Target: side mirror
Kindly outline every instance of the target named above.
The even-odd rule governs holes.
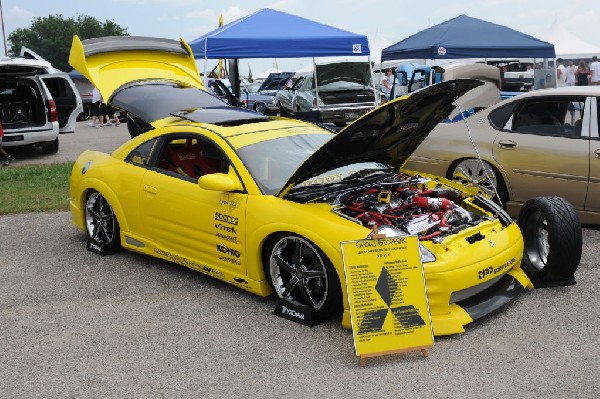
[[[237,176],[231,174],[219,173],[214,173],[210,174],[204,175],[198,179],[198,183],[199,187],[206,190],[215,191],[231,192],[232,191],[242,190],[243,187]]]

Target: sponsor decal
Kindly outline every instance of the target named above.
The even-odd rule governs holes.
[[[90,242],[89,247],[89,249],[97,251],[102,251],[102,250],[101,246],[98,245],[92,242]]]
[[[219,276],[222,278],[224,275],[224,273],[220,271],[215,269],[208,266],[202,266],[201,271],[207,274],[215,276]]]
[[[237,226],[238,224],[238,218],[229,215],[223,214],[219,212],[215,212],[214,220]]]
[[[216,248],[218,252],[228,255],[234,256],[234,257],[238,258],[242,255],[241,254],[238,250],[231,248],[221,244],[216,244]]]
[[[222,198],[220,201],[220,203],[222,206],[226,206],[230,208],[231,209],[237,209],[239,206],[240,205],[238,201],[234,200],[230,200]]]
[[[478,276],[480,280],[500,273],[511,267],[515,262],[515,258],[513,258],[498,267],[495,267],[491,266],[483,269],[478,272]]]
[[[437,49],[438,55],[444,56],[445,54],[446,56],[446,49],[444,47],[440,47]]]
[[[302,313],[294,309],[290,309],[285,306],[282,306],[282,313],[288,316],[289,316],[300,319],[301,320],[305,320],[305,316],[304,313]]]
[[[220,271],[215,269],[195,262],[191,260],[158,248],[154,248],[154,252],[158,255],[163,257],[168,260],[186,267],[200,271],[204,273],[220,279],[224,279],[224,273]]]
[[[237,243],[237,237],[235,236],[225,234],[217,233],[216,236],[218,238],[228,242]]]
[[[237,230],[235,227],[231,226],[227,226],[223,224],[219,223],[216,223],[215,226],[216,229],[222,231],[229,232],[227,233],[237,234]]]
[[[248,281],[242,278],[236,277],[233,280],[238,283],[243,284],[248,284]]]
[[[276,315],[295,322],[304,325],[308,326],[312,326],[316,325],[320,321],[315,318],[313,309],[307,306],[296,303],[289,302],[285,299],[281,298],[277,301],[276,307],[274,312]]]
[[[219,260],[230,263],[238,265],[241,265],[241,262],[239,260],[231,258],[225,257],[220,257]]]
[[[360,44],[353,44],[352,49],[353,53],[356,54],[361,54],[362,52],[362,45]]]

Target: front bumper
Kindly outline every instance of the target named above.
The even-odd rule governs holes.
[[[520,266],[523,253],[523,241],[518,226],[514,223],[497,233],[493,232],[493,228],[481,228],[480,233],[489,238],[467,245],[463,238],[449,244],[448,251],[442,257],[438,252],[438,261],[424,264],[427,293],[434,334],[437,336],[461,333],[465,331],[464,326],[478,319],[495,312],[508,304],[522,291],[534,287]],[[350,314],[348,309],[344,309],[343,326],[350,328]]]

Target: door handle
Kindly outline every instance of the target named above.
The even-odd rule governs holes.
[[[149,193],[152,194],[156,194],[158,193],[158,189],[155,187],[148,185],[144,185],[144,190]]]
[[[600,149],[596,149],[594,152],[596,158],[600,158]]]
[[[515,141],[511,140],[500,140],[498,143],[501,148],[506,149],[513,149],[517,147],[517,143]]]

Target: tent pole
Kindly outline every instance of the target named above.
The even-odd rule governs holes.
[[[376,105],[380,103],[380,101],[379,94],[375,87],[374,76],[374,74],[371,62],[370,55],[368,57],[368,61],[370,70],[371,80],[371,86],[373,87],[374,93],[374,108],[378,106]],[[381,71],[381,66],[380,69]],[[380,75],[381,77],[381,72]]]
[[[210,87],[208,85],[207,66],[207,38],[205,38],[205,48],[204,67],[204,84],[206,88]]]
[[[313,62],[313,77],[315,84],[315,89],[317,108],[317,115],[318,117],[316,123],[320,123],[320,110],[319,99],[318,84],[316,72],[316,64],[315,57],[312,58]]]

